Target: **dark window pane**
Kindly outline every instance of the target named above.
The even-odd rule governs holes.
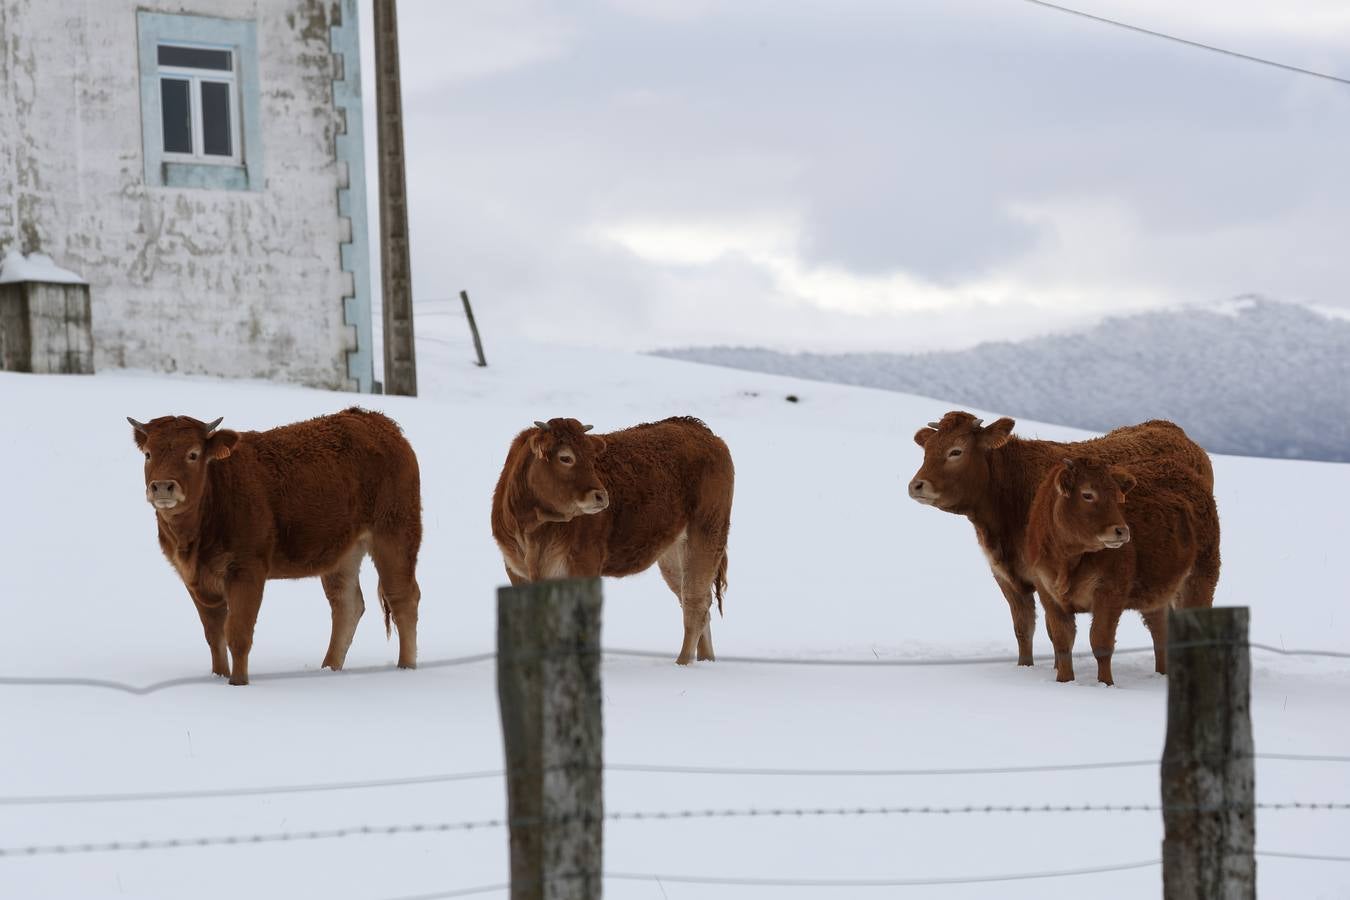
[[[232,51],[162,45],[158,48],[158,63],[162,66],[173,66],[212,70],[232,71]]]
[[[170,79],[161,79],[161,88],[164,152],[192,153],[192,132],[189,90],[190,83],[184,80]]]
[[[203,150],[206,155],[233,156],[231,136],[230,93],[231,87],[228,83],[201,81],[202,126],[203,130]]]

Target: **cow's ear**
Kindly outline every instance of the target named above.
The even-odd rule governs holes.
[[[1060,465],[1053,472],[1056,488],[1060,495],[1065,497],[1072,496],[1077,478],[1073,459],[1064,459]]]
[[[543,430],[536,430],[527,440],[527,446],[537,459],[544,459],[547,454],[547,436]]]
[[[1112,467],[1109,472],[1122,494],[1128,494],[1137,484],[1136,478],[1126,469],[1119,467]]]
[[[915,443],[921,447],[925,447],[926,444],[937,431],[929,427],[925,427],[920,429],[915,433],[914,438]]]
[[[602,455],[607,450],[607,442],[603,437],[597,436],[592,436],[588,438],[590,439],[593,451],[596,456]]]
[[[1012,431],[1016,421],[1008,417],[1003,417],[981,428],[979,440],[980,445],[986,449],[996,449],[1002,447],[1010,440]]]
[[[148,432],[145,425],[127,416],[127,420],[133,428],[133,438],[136,446],[144,452],[148,438]]]
[[[208,460],[217,460],[224,459],[230,456],[240,437],[236,431],[226,429],[214,432],[207,441],[205,447],[205,454]]]

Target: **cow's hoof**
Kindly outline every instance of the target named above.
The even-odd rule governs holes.
[[[680,666],[688,666],[692,660],[689,657],[685,656],[677,657],[676,664]]]
[[[1032,657],[1019,657],[1017,664],[1020,667],[1032,667],[1034,664]]]
[[[1071,674],[1060,674],[1056,676],[1056,681],[1060,683],[1068,683],[1074,681],[1074,676]]]
[[[417,668],[417,664],[414,662],[410,663],[399,663],[398,666],[399,669],[408,670],[414,670]]]
[[[240,678],[230,677],[229,684],[233,686],[244,686],[249,683],[247,678]]]

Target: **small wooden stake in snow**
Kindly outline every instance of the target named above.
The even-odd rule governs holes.
[[[486,363],[480,338],[470,303],[469,297],[466,290],[462,290],[460,294],[472,336],[478,360],[477,365],[481,367],[486,367]]]
[[[1229,900],[1255,898],[1255,834],[1253,741],[1250,714],[1250,663],[1248,643],[1248,609],[1242,608],[1170,610],[1168,614],[1168,724],[1161,774],[1165,832],[1163,855],[1164,897],[1168,900],[1189,900],[1202,897]]]
[[[600,666],[601,587],[598,579],[558,580],[501,588],[498,593],[498,689],[507,774],[512,900],[597,900],[601,897],[602,841],[602,740]]]

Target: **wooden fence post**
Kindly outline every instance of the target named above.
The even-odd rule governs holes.
[[[1168,723],[1161,773],[1165,834],[1163,845],[1163,883],[1165,900],[1189,900],[1200,897],[1227,900],[1255,898],[1255,826],[1253,741],[1250,714],[1250,668],[1247,608],[1230,608],[1171,610],[1168,614]]]
[[[601,587],[599,578],[547,581],[498,589],[498,694],[505,748],[510,828],[511,900],[598,900],[601,896],[602,835],[603,831],[600,642]]]
[[[478,361],[477,366],[486,367],[486,362],[479,333],[470,303],[469,297],[466,290],[461,290],[460,295],[474,344]]]

